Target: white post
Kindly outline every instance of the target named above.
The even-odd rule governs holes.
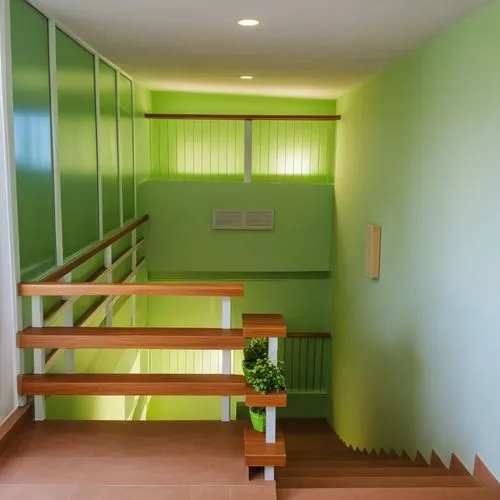
[[[231,297],[223,297],[222,302],[222,329],[231,329]],[[222,350],[222,374],[231,374],[232,369],[231,350]],[[231,401],[230,396],[222,396],[222,422],[230,422],[230,403]]]
[[[266,407],[266,443],[276,443],[276,407]],[[269,344],[268,347],[268,354],[269,358],[274,365],[277,365],[278,361],[278,338],[272,337],[268,339]],[[264,476],[265,474],[265,480],[274,480],[274,467],[265,467]]]
[[[252,163],[252,124],[253,124],[252,120],[245,120],[244,133],[244,183],[251,183]]]
[[[64,313],[64,327],[74,327],[73,306],[73,302],[71,297],[64,297],[64,300],[68,300],[69,304]],[[65,355],[66,373],[75,373],[75,354],[73,349],[65,349]],[[67,274],[64,281],[68,282],[72,282],[72,272]]]
[[[32,327],[37,328],[43,327],[44,320],[43,319],[43,301],[42,297],[34,296],[32,299]],[[43,374],[45,370],[45,349],[33,349],[34,363],[34,374]],[[44,396],[34,396],[34,417],[36,421],[41,421],[45,420],[45,400]]]
[[[111,269],[113,261],[112,254],[112,245],[109,245],[104,252],[104,265],[108,272],[106,276],[106,280],[108,283],[112,283],[112,271]],[[108,301],[106,305],[106,327],[112,327],[113,311],[113,306],[111,301]]]
[[[19,245],[18,228],[16,175],[14,135],[10,23],[10,1],[1,1],[0,6],[0,166],[0,224],[2,239],[0,258],[0,339],[2,346],[0,357],[3,380],[0,398],[3,405],[10,399],[9,409],[14,410],[18,403],[23,406],[26,402],[26,398],[18,396],[17,381],[17,375],[24,373],[24,354],[22,349],[16,350],[16,335],[22,323],[21,300],[17,294],[17,284],[20,279]],[[11,383],[11,392],[7,389]]]

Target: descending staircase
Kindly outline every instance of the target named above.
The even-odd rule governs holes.
[[[484,487],[462,467],[448,469],[437,459],[430,465],[421,460],[414,461],[407,457],[400,458],[395,453],[378,455],[353,450],[345,445],[335,434],[324,421],[284,421],[280,424],[286,436],[287,450],[287,466],[277,471],[277,484],[278,500],[411,500],[487,500],[500,499],[500,488]]]

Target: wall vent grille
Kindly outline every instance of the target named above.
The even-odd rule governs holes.
[[[217,210],[219,209],[213,211],[212,228],[218,230],[274,230],[274,210],[256,210],[246,211],[224,210]]]

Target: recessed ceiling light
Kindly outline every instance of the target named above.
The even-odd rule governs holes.
[[[250,75],[242,75],[241,77],[240,75],[240,79],[245,80],[252,80],[254,77]]]
[[[238,23],[241,26],[248,27],[252,27],[256,26],[260,24],[260,21],[253,19],[241,19],[243,20],[239,20]]]

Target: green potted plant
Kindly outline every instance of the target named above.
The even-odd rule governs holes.
[[[244,356],[243,360],[242,365],[243,372],[248,382],[249,371],[253,369],[255,365],[258,360],[266,358],[268,355],[268,338],[252,338],[246,345],[243,352]]]
[[[282,364],[274,365],[267,356],[256,361],[252,370],[248,370],[247,382],[258,392],[262,394],[269,394],[275,392],[281,391],[285,389],[285,379]],[[252,407],[249,409],[251,422],[254,429],[259,432],[265,432],[265,408],[261,407]]]

